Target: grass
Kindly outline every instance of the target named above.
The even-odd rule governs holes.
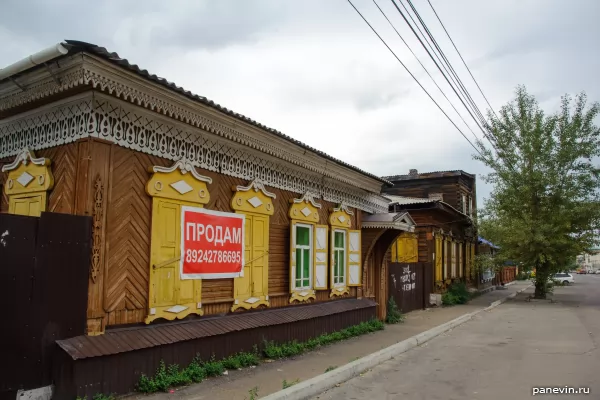
[[[316,348],[350,338],[362,335],[384,329],[384,323],[374,318],[373,320],[356,325],[331,333],[322,335],[304,342],[300,342],[294,341],[286,343],[278,344],[274,342],[265,341],[263,353],[268,357],[272,359],[280,359],[298,355]]]
[[[248,391],[249,395],[249,399],[247,400],[257,400],[258,398],[258,386],[256,386],[254,387]]]
[[[294,381],[288,382],[288,381],[284,379],[282,383],[282,388],[285,389],[290,387],[298,383],[299,383],[299,379],[297,379]]]
[[[259,365],[262,356],[272,359],[279,359],[298,355],[316,348],[350,338],[384,329],[384,323],[375,319],[334,332],[321,335],[303,342],[294,341],[285,343],[276,343],[272,341],[265,341],[263,350],[261,355],[256,345],[253,352],[241,352],[221,360],[216,360],[214,356],[209,361],[203,361],[198,357],[194,358],[188,366],[183,368],[175,364],[167,366],[162,360],[153,377],[142,374],[136,390],[143,393],[166,392],[171,388],[200,382],[207,378],[222,375],[227,369],[237,369]],[[114,397],[109,397],[102,395],[96,395],[92,400],[114,400]],[[257,398],[258,387],[249,390],[250,399]],[[299,381],[283,382],[291,386]]]
[[[325,373],[329,372],[339,367],[335,366],[330,366],[326,368]]]

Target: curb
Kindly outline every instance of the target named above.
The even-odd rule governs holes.
[[[304,400],[312,398],[342,383],[359,375],[365,371],[421,345],[426,342],[472,319],[475,315],[492,309],[521,293],[533,285],[530,285],[502,299],[495,301],[488,307],[466,314],[395,344],[342,366],[331,371],[294,385],[286,389],[271,394],[261,398],[261,400]]]

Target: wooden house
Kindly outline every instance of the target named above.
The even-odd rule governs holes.
[[[84,42],[66,41],[0,71],[0,158],[1,212],[38,218],[54,212],[92,219],[86,295],[71,297],[70,304],[87,304],[84,313],[72,313],[72,325],[55,333],[49,346],[53,366],[44,370],[44,383],[54,382],[56,399],[99,393],[123,393],[133,390],[141,374],[152,375],[160,361],[184,365],[198,354],[203,358],[221,357],[262,344],[264,339],[280,341],[301,340],[377,317],[385,318],[387,280],[385,255],[400,232],[414,230],[414,223],[406,212],[389,213],[389,200],[381,195],[381,186],[392,186],[389,181],[363,171],[156,76],[101,47]],[[71,290],[60,283],[66,270],[55,268],[52,293]],[[33,384],[11,381],[8,389],[29,389]],[[42,320],[41,332],[54,322]],[[0,246],[0,252],[15,249]]]
[[[458,281],[473,283],[471,267],[476,252],[477,240],[474,227],[474,220],[476,216],[476,205],[475,176],[462,171],[419,173],[415,170],[410,170],[409,174],[385,177],[393,183],[393,187],[387,187],[382,190],[390,200],[390,212],[409,212],[416,225],[415,233],[405,232],[401,234],[392,248],[392,262],[408,263],[413,262],[430,263],[433,272],[426,276],[432,276],[434,292],[443,293],[451,283]]]

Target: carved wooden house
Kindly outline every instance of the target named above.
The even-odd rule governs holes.
[[[425,173],[419,173],[415,170],[410,170],[409,174],[385,177],[393,183],[393,187],[387,187],[382,190],[391,201],[390,212],[409,212],[417,225],[414,233],[404,232],[398,238],[392,249],[392,262],[420,262],[431,263],[433,283],[435,293],[442,293],[452,282],[461,281],[474,284],[471,268],[476,253],[477,239],[474,222],[476,215],[476,180],[474,175],[461,171],[452,171]]]
[[[414,230],[414,222],[406,212],[388,214],[389,200],[381,195],[381,187],[392,183],[358,169],[143,70],[103,48],[83,42],[68,41],[0,71],[0,156],[1,212],[36,217],[48,212],[86,216],[93,219],[87,297],[70,300],[87,303],[86,315],[74,315],[76,325],[56,340],[58,347],[52,357],[59,366],[52,369],[57,398],[132,391],[141,373],[152,374],[161,359],[168,363],[187,364],[195,355],[223,357],[262,343],[264,338],[278,341],[303,340],[330,330],[339,329],[376,317],[385,318],[387,279],[384,256],[400,232]],[[243,236],[218,225],[183,225],[182,216],[189,208],[209,218],[243,218]],[[239,243],[243,252],[189,252],[181,245],[191,232],[214,244]],[[188,262],[208,263],[202,279],[185,277],[180,266]],[[241,270],[226,273],[219,270],[221,263],[237,264]],[[68,287],[53,287],[58,292]]]

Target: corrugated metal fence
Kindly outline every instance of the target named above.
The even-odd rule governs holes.
[[[86,217],[43,212],[40,218],[0,214],[0,306],[2,311],[3,327],[0,331],[0,350],[3,375],[0,381],[0,399],[15,399],[18,389],[26,390],[51,385],[54,365],[53,359],[58,349],[55,340],[79,335],[85,333],[88,278],[91,238],[91,218]]]

